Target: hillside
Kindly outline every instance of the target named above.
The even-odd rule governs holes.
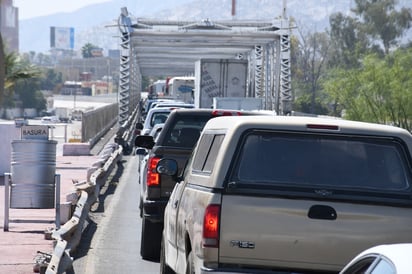
[[[89,42],[107,49],[118,49],[118,28],[114,27],[120,14],[120,10],[125,4],[131,14],[135,17],[180,20],[200,20],[208,18],[212,20],[227,19],[239,20],[243,19],[268,20],[279,18],[282,13],[282,1],[262,0],[237,1],[236,16],[232,19],[231,10],[232,0],[166,0],[158,1],[140,0],[138,5],[134,0],[113,0],[109,2],[89,6],[71,13],[62,13],[20,21],[20,52],[30,51],[45,52],[49,51],[49,34],[51,26],[75,28],[75,49],[79,49],[85,44]],[[336,12],[349,13],[353,0],[330,1],[326,0],[288,0],[287,5],[287,16],[295,19],[299,27],[305,31],[324,31],[329,26],[329,16]],[[400,6],[412,7],[412,2],[407,0],[400,1]]]

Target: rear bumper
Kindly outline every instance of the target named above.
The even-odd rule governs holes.
[[[164,212],[168,201],[166,200],[154,200],[156,201],[150,200],[145,200],[143,203],[143,217],[150,221],[154,223],[163,223],[164,219]]]

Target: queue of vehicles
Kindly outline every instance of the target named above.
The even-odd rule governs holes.
[[[165,209],[163,235],[160,264],[162,273],[272,273],[277,270],[286,273],[337,273],[359,252],[372,246],[391,243],[410,242],[412,237],[411,162],[412,136],[408,131],[393,127],[349,121],[304,117],[276,116],[272,117],[221,117],[211,120],[206,124],[186,166],[182,167],[174,158],[162,158],[155,168],[162,176],[169,175],[176,183]]]
[[[183,109],[185,103],[165,99],[161,102],[151,98],[145,105],[143,112],[147,120],[138,127],[143,130],[135,139],[136,153],[140,159],[139,182],[141,186],[139,205],[142,221],[140,253],[143,259],[160,260],[160,273],[339,273],[359,252],[377,245],[411,242],[412,238],[412,155],[412,135],[405,130],[396,127],[326,118],[276,116],[275,112],[261,111],[261,101],[248,99],[242,90],[239,96],[227,97],[228,93],[212,98],[194,99],[195,104]],[[164,110],[170,108],[166,120],[154,121],[153,114]],[[372,271],[352,273],[375,273],[372,263],[362,265]],[[242,110],[238,106],[243,106],[257,110]],[[210,74],[204,79],[212,84]],[[198,69],[207,68],[206,63]]]

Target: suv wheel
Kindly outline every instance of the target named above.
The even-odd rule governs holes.
[[[160,256],[160,240],[162,232],[162,225],[159,223],[153,223],[144,217],[143,216],[142,221],[141,242],[140,253],[143,259],[152,260],[158,260]]]

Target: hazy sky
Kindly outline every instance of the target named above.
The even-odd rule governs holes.
[[[110,2],[110,0],[14,0],[14,6],[19,8],[19,19],[21,20],[30,18],[35,17],[47,15],[54,13],[63,12],[70,12],[91,4],[106,2]]]

